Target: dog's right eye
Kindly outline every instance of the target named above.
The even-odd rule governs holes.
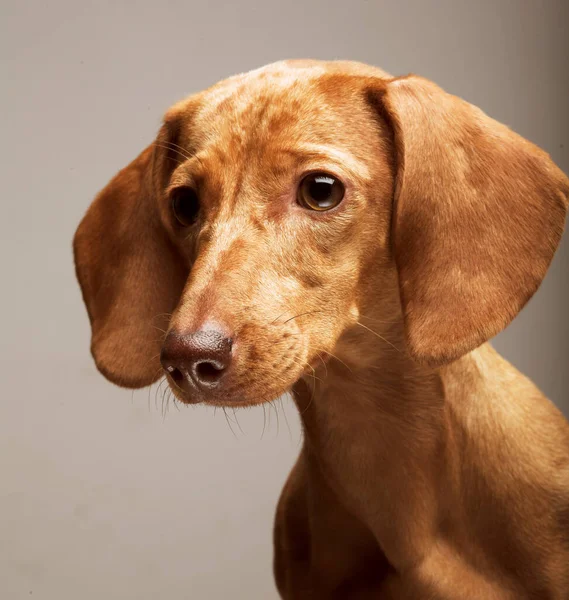
[[[327,173],[321,172],[307,175],[302,181],[298,189],[297,202],[302,206],[307,209],[320,212],[329,210],[339,205],[343,198],[345,192],[344,185],[335,177]]]
[[[184,227],[188,227],[196,222],[200,208],[198,195],[195,189],[190,187],[182,187],[174,189],[171,193],[171,206],[172,212],[177,222]]]

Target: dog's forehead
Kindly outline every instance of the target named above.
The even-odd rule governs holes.
[[[219,82],[202,93],[204,108],[214,111],[222,104],[230,100],[235,107],[248,104],[251,98],[258,95],[281,91],[301,82],[308,82],[325,75],[326,69],[320,65],[300,67],[291,67],[283,63],[278,63],[233,76]]]
[[[203,92],[200,96],[199,108],[192,117],[193,126],[210,140],[255,138],[259,142],[264,139],[274,139],[286,128],[289,137],[296,124],[302,120],[304,132],[315,125],[315,118],[325,110],[326,100],[318,88],[320,83],[327,74],[323,66],[299,67],[290,67],[279,65],[269,69],[264,68],[230,78]]]
[[[353,130],[359,117],[355,97],[363,98],[363,94],[358,94],[358,77],[384,78],[389,76],[379,69],[348,61],[297,61],[280,62],[226,79],[188,100],[187,136],[183,142],[198,152],[210,148],[215,154],[246,149],[248,154],[272,146],[290,146],[303,141],[334,144],[342,140],[354,140]]]
[[[204,106],[208,109],[214,111],[222,104],[230,99],[235,107],[247,105],[255,96],[281,93],[288,90],[309,87],[317,81],[335,75],[354,75],[385,78],[390,76],[385,72],[375,67],[352,61],[324,61],[300,59],[276,62],[254,70],[230,77],[214,85],[203,93]]]

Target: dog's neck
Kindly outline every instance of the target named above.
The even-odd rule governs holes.
[[[309,377],[295,385],[294,394],[304,427],[306,449],[340,501],[372,530],[391,560],[405,562],[421,550],[405,546],[409,531],[425,526],[438,508],[435,496],[436,482],[445,470],[445,450],[449,435],[442,382],[438,372],[418,365],[404,353],[389,346],[382,335],[370,347],[369,338],[365,348],[374,358],[359,366],[352,361],[348,365],[333,359],[316,370],[314,378]]]

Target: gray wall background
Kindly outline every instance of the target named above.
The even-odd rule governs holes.
[[[276,598],[271,575],[271,531],[274,508],[282,485],[299,447],[300,433],[294,407],[284,401],[290,434],[281,408],[278,428],[274,409],[263,437],[263,408],[240,413],[232,435],[223,414],[203,407],[164,413],[155,389],[132,393],[113,387],[97,374],[88,352],[89,334],[87,318],[73,273],[70,242],[76,225],[95,193],[153,137],[163,112],[171,103],[228,75],[286,57],[349,58],[376,64],[395,74],[418,72],[474,103],[547,150],[564,170],[569,172],[569,4],[566,0],[530,1],[302,1],[132,2],[100,0],[96,2],[1,0],[2,106],[0,256],[2,278],[0,348],[0,597],[7,599],[175,599]],[[569,240],[567,235],[542,289],[512,325],[495,344],[569,415]]]

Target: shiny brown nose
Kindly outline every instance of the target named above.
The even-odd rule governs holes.
[[[173,330],[167,336],[163,345],[160,358],[163,367],[179,388],[189,393],[193,390],[207,391],[218,386],[222,377],[229,367],[231,360],[232,341],[217,330],[200,330],[186,335]]]

